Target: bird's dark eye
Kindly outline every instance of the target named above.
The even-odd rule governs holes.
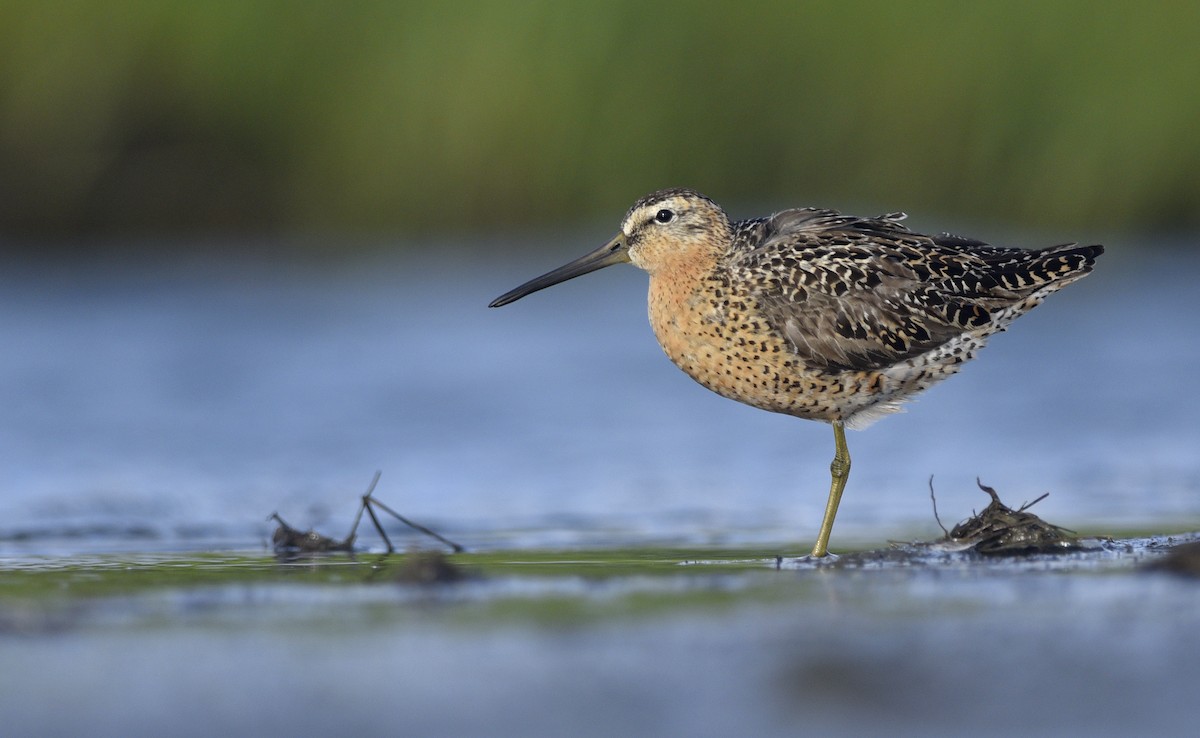
[[[660,223],[669,223],[674,219],[675,213],[668,209],[661,209],[655,216],[655,220]]]

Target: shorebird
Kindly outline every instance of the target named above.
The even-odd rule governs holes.
[[[638,200],[624,217],[617,235],[598,249],[501,295],[488,306],[501,307],[539,290],[614,264],[630,262],[649,273],[649,320],[662,349],[679,368],[707,388],[723,396],[765,410],[832,424],[835,442],[829,497],[811,556],[824,557],[851,465],[844,429],[863,429],[884,415],[899,410],[902,402],[960,369],[997,332],[1052,293],[1090,273],[1103,246],[1067,244],[1031,250],[990,246],[982,241],[948,234],[922,235],[903,226],[904,212],[864,218],[820,208],[787,209],[770,216],[732,222],[716,202],[691,189],[661,189]]]

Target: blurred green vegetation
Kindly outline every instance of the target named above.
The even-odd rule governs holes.
[[[1200,6],[1197,2],[779,2],[553,2],[315,2],[304,0],[124,0],[69,2],[6,0],[0,4],[0,237],[76,238],[81,236],[202,232],[463,233],[616,221],[635,197],[662,186],[692,185],[746,217],[764,208],[805,204],[904,210],[1062,229],[1183,228],[1200,225]]]

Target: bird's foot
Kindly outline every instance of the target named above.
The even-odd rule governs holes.
[[[796,557],[776,556],[776,569],[802,569],[815,568],[833,565],[838,561],[839,556],[831,553],[827,553],[822,556],[814,556],[811,553]]]

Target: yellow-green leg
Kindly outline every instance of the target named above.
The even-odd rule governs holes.
[[[844,425],[840,422],[833,422],[835,441],[835,456],[830,467],[832,480],[831,487],[821,527],[811,555],[819,558],[827,555],[828,545],[835,517],[849,474],[851,462],[845,438]]]

